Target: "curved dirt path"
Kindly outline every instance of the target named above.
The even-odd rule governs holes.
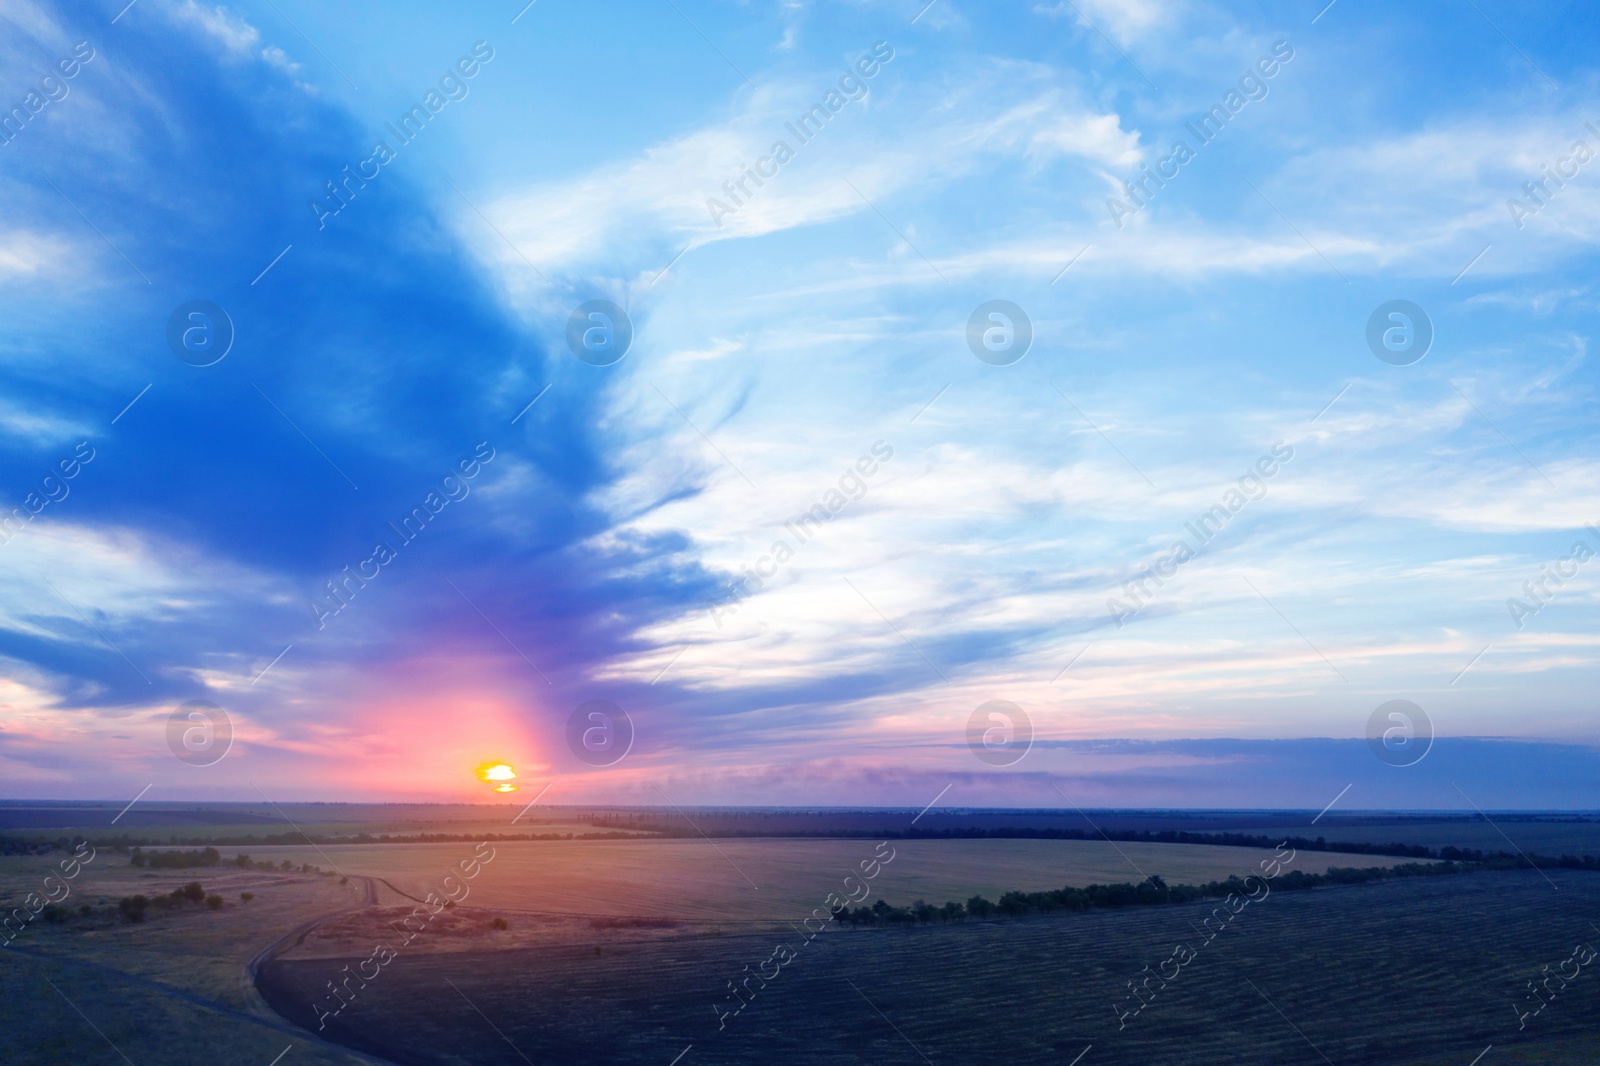
[[[248,961],[241,976],[243,994],[252,1014],[278,1028],[286,1027],[303,1038],[325,1048],[332,1049],[377,1066],[394,1066],[388,1060],[327,1040],[275,1011],[261,994],[257,986],[259,967],[301,943],[310,932],[323,923],[349,913],[378,905],[376,879],[363,875],[351,875],[351,880],[363,883],[364,899],[346,907],[311,919],[273,940]]]
[[[247,1009],[242,1010],[168,983],[92,960],[38,950],[28,945],[6,945],[9,953],[65,969],[84,969],[173,998],[194,1007],[251,1024],[263,1026],[337,1054],[376,1066],[395,1066],[390,1061],[325,1039],[272,1010],[255,987],[256,972],[260,965],[298,943],[318,924],[353,910],[376,904],[376,886],[371,878],[357,877],[364,882],[366,900],[306,922],[275,940],[249,960],[243,974],[243,988]]]

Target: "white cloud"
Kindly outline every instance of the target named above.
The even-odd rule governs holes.
[[[175,17],[198,28],[219,44],[230,54],[237,58],[258,57],[267,64],[291,75],[299,71],[301,67],[281,48],[273,44],[257,50],[261,33],[242,17],[221,6],[211,7],[192,0],[185,0],[182,5],[169,8]],[[309,90],[309,86],[296,82],[298,87]]]
[[[75,505],[74,495],[94,491],[93,482],[101,473],[93,462],[82,467],[67,497],[51,505],[0,548],[6,560],[0,578],[0,627],[48,639],[98,643],[101,638],[83,622],[82,611],[106,630],[131,625],[154,627],[183,617],[222,598],[222,591],[265,599],[283,596],[268,580],[230,561],[211,558],[189,547],[129,529],[80,525],[64,518]]]
[[[75,437],[80,438],[90,432],[90,428],[85,424],[50,411],[37,409],[24,409],[8,399],[0,399],[0,433],[26,438],[37,445],[56,443]]]
[[[1037,13],[1054,18],[1070,17],[1086,27],[1100,30],[1115,38],[1123,46],[1148,34],[1159,26],[1172,24],[1176,19],[1180,5],[1167,0],[1063,0],[1051,5],[1037,4],[1034,9]]]
[[[13,229],[0,234],[0,283],[12,279],[32,279],[41,276],[58,277],[70,271],[78,250],[64,236],[43,232]]]
[[[793,125],[834,87],[835,73],[819,73],[815,80],[762,85],[743,98],[736,113],[623,160],[609,162],[576,177],[501,196],[485,210],[521,253],[546,273],[595,267],[603,255],[613,274],[617,256],[652,277],[680,249],[729,239],[755,237],[873,211],[869,203],[930,182],[947,182],[1003,159],[1025,158],[1037,165],[1069,157],[1102,166],[1127,164],[1137,158],[1138,134],[1124,130],[1118,116],[1080,103],[1051,83],[1051,72],[1031,64],[1000,63],[990,72],[969,74],[948,88],[910,91],[901,82],[904,60],[885,63],[860,100],[848,103],[802,143]],[[512,280],[527,271],[520,255],[502,246],[473,241]],[[746,169],[770,157],[779,140],[793,150],[795,157],[757,184]],[[462,214],[463,226],[482,226],[474,215]]]
[[[240,16],[234,14],[224,7],[212,7],[198,3],[194,0],[186,0],[183,4],[171,10],[175,16],[198,27],[229,51],[239,55],[249,55],[260,38],[259,31]]]

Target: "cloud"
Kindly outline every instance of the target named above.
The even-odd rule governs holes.
[[[221,6],[213,7],[198,3],[194,0],[184,0],[183,4],[170,9],[175,17],[196,26],[229,51],[237,55],[251,54],[260,37],[259,31],[243,19]]]
[[[1125,46],[1147,35],[1159,27],[1173,25],[1182,5],[1165,0],[1062,0],[1051,5],[1037,4],[1033,11],[1051,18],[1074,18],[1079,25],[1105,31]]]
[[[629,112],[597,155],[590,123],[562,132],[530,91],[476,92],[451,144],[405,152],[320,230],[305,204],[371,144],[368,118],[296,89],[292,60],[235,11],[185,0],[169,20],[121,19],[118,64],[90,66],[4,179],[25,227],[0,255],[0,309],[8,314],[0,445],[13,502],[75,432],[92,436],[100,455],[63,499],[8,544],[0,643],[19,717],[0,754],[55,782],[76,756],[116,781],[168,763],[159,727],[177,701],[209,694],[235,713],[248,765],[309,789],[342,761],[373,760],[351,790],[450,792],[459,763],[488,753],[575,778],[562,731],[579,701],[604,695],[635,714],[641,740],[626,786],[677,778],[708,799],[748,785],[785,797],[931,798],[960,766],[966,717],[992,697],[1023,702],[1041,727],[1040,769],[1107,797],[1163,799],[1214,785],[1242,765],[1304,766],[1245,749],[1091,752],[1069,746],[1099,736],[1358,735],[1376,691],[1426,691],[1452,726],[1492,729],[1511,706],[1538,701],[1538,732],[1585,736],[1588,586],[1574,582],[1522,632],[1511,630],[1503,602],[1600,514],[1600,468],[1590,461],[1588,320],[1585,175],[1516,231],[1502,203],[1571,132],[1502,93],[1460,104],[1421,95],[1398,127],[1352,92],[1330,113],[1292,80],[1120,231],[1104,200],[1177,122],[1181,101],[1210,101],[1257,32],[1233,21],[1163,71],[1156,101],[1124,64],[1080,61],[1100,40],[1081,32],[1066,59],[1042,44],[1023,59],[988,56],[988,35],[922,33],[963,17],[941,3],[854,100],[803,143],[787,128],[843,76],[840,57],[810,46],[798,8],[769,24],[752,87],[716,80]],[[1295,446],[1296,460],[1130,623],[1118,628],[1106,604],[1275,440]],[[880,439],[895,457],[719,627],[708,610]],[[1440,339],[1426,361],[1408,369],[1376,364],[1361,341],[1365,315],[1392,290],[1427,303]],[[497,457],[376,579],[346,576],[478,441]],[[634,316],[635,346],[615,368],[588,367],[565,352],[564,323],[580,295],[610,294]],[[223,303],[238,331],[228,359],[203,369],[172,358],[161,329],[181,298]],[[972,308],[999,297],[1027,307],[1035,346],[1016,366],[980,364],[964,341]],[[1078,6],[1136,59],[1171,48],[1177,5]],[[1357,77],[1308,47],[1293,69],[1377,92],[1389,81]],[[350,603],[323,628],[307,607],[337,579]],[[744,173],[781,138],[796,154],[760,185]],[[634,89],[627,70],[591,95],[602,112]],[[1033,797],[967,773],[974,797]],[[1496,248],[1458,288],[1449,279],[1491,238]],[[510,249],[442,178],[445,172],[517,248]],[[379,60],[400,64],[401,46],[374,38]],[[499,134],[539,128],[537,144]]]
[[[1037,165],[1066,159],[1112,166],[1136,160],[1138,135],[1124,130],[1117,116],[1083,104],[1070,92],[1050,85],[1051,73],[1036,65],[992,62],[984,73],[913,91],[903,82],[910,74],[903,60],[884,63],[863,96],[830,117],[821,131],[797,137],[795,127],[810,106],[825,97],[839,73],[819,70],[812,79],[763,82],[720,120],[647,148],[631,159],[607,162],[580,175],[501,195],[486,210],[517,250],[542,269],[579,274],[624,255],[628,269],[652,278],[677,251],[726,240],[759,237],[874,211],[871,204],[929,182],[945,183],[1020,156]],[[781,142],[795,157],[757,185],[746,169],[764,158],[772,168],[773,147]],[[511,285],[524,267],[517,253],[499,245],[486,254]],[[937,101],[930,109],[923,101],[927,93]]]
[[[295,74],[301,67],[280,47],[273,45],[257,50],[261,37],[260,32],[242,17],[221,6],[212,7],[192,0],[184,0],[183,4],[168,6],[172,17],[199,29],[232,56],[239,58],[255,56],[286,74]],[[296,82],[301,89],[310,89],[306,84]]]

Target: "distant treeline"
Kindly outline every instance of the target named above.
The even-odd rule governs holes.
[[[59,844],[52,842],[20,841],[0,838],[0,855],[10,855],[14,854],[29,855],[34,855],[47,853],[58,848],[62,850],[70,850],[70,846],[66,844],[64,840]]]
[[[901,830],[773,831],[707,829],[705,837],[762,838],[942,840],[947,839],[1045,839],[1188,844],[1273,849],[1284,845],[1305,851],[1388,856],[1425,860],[1483,863],[1526,860],[1543,867],[1600,870],[1600,857],[1592,855],[1553,857],[1448,846],[1433,848],[1417,844],[1348,842],[1295,836],[1173,830],[1087,830],[1025,827],[920,829]],[[646,834],[669,838],[700,838],[702,834],[693,827],[654,822],[639,822],[639,832],[547,833],[511,833],[309,834],[301,832],[166,839],[127,837],[103,841],[119,852],[156,845],[195,847],[209,845],[224,847],[442,843],[642,839]],[[0,854],[37,854],[52,847],[66,852],[85,838],[61,838],[50,844],[38,841],[9,839],[0,834]],[[212,865],[207,862],[194,862],[187,865]]]
[[[181,869],[225,865],[245,869],[285,872],[293,872],[297,865],[286,858],[275,864],[271,859],[253,861],[248,854],[241,853],[230,859],[223,859],[217,849],[211,847],[186,852],[174,851],[164,852],[158,851],[144,852],[140,847],[134,847],[130,856],[130,865],[155,869],[172,868]],[[320,867],[307,863],[300,863],[298,867],[299,872],[310,874],[327,874]]]
[[[399,843],[438,843],[490,841],[540,841],[638,839],[645,834],[624,832],[564,833],[540,833],[502,834],[488,833],[346,834],[310,834],[297,831],[280,834],[244,834],[157,838],[127,835],[96,837],[98,842],[120,852],[158,846],[179,847],[225,847],[382,844]],[[53,849],[67,851],[85,838],[79,836],[70,842],[64,837],[50,842],[27,839],[22,840],[0,836],[0,854],[43,854]]]
[[[30,838],[26,839],[10,838],[0,833],[0,855],[20,854],[25,855],[45,854],[52,850],[71,851],[87,841],[81,834],[69,838],[63,836],[51,841],[47,841]]]
[[[218,866],[222,860],[219,852],[213,847],[206,847],[203,851],[199,850],[184,852],[152,852],[147,855],[138,847],[134,847],[130,857],[131,864],[137,867],[164,868],[188,868]]]
[[[959,839],[1052,839],[1146,843],[1175,843],[1272,849],[1286,845],[1300,850],[1468,862],[1487,862],[1519,856],[1513,853],[1447,846],[1436,848],[1412,844],[1327,841],[1324,837],[1276,836],[1219,831],[1199,832],[1172,830],[1111,830],[1105,831],[1027,827],[986,829],[977,827],[925,830],[913,828],[901,830],[784,833],[732,830],[707,830],[707,836],[758,837],[788,836],[926,840]],[[1538,864],[1564,868],[1600,869],[1600,859],[1593,855],[1566,857],[1531,856]],[[640,827],[671,837],[699,837],[696,831],[658,823]]]
[[[994,903],[977,894],[964,903],[950,901],[938,907],[919,899],[908,907],[896,907],[881,899],[869,907],[842,910],[836,920],[853,925],[884,925],[958,921],[995,917],[1017,917],[1029,914],[1188,903],[1202,900],[1252,896],[1265,883],[1270,892],[1307,890],[1329,884],[1355,884],[1399,878],[1445,876],[1477,871],[1482,868],[1447,861],[1435,863],[1408,863],[1392,867],[1351,868],[1333,867],[1321,875],[1291,870],[1272,879],[1233,877],[1200,885],[1168,885],[1160,876],[1151,876],[1141,883],[1092,884],[1084,888],[1068,887],[1037,892],[1008,891]]]

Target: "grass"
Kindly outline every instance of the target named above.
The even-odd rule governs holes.
[[[337,1022],[348,1039],[384,1049],[393,1062],[523,1062],[485,1022],[489,1017],[535,1061],[668,1062],[691,1041],[694,1062],[922,1062],[878,1009],[935,1061],[1069,1062],[1089,1041],[1097,1048],[1083,1063],[1323,1061],[1243,979],[1253,980],[1334,1062],[1465,1063],[1492,1041],[1496,1063],[1599,1061],[1600,985],[1567,996],[1518,1035],[1512,1009],[1527,978],[1566,957],[1575,941],[1600,941],[1583,916],[1600,913],[1600,874],[1551,870],[1558,894],[1537,873],[1508,871],[1271,895],[1242,914],[1127,1031],[1117,1033],[1112,1008],[1141,967],[1164,961],[1211,907],[1186,905],[825,933],[721,1034],[711,1006],[726,1002],[726,982],[758,968],[789,929],[877,849],[871,839],[770,839],[501,842],[462,906],[442,913]],[[239,868],[142,869],[105,847],[74,883],[68,907],[90,902],[98,916],[54,926],[37,920],[0,955],[0,1022],[7,1063],[269,1063],[289,1045],[287,1064],[353,1061],[271,1016],[256,1016],[240,978],[246,961],[276,936],[358,900],[339,878]],[[871,884],[871,897],[897,904],[1138,880],[1148,873],[1191,884],[1251,873],[1271,851],[1189,845],[1012,839],[894,840],[895,858]],[[413,901],[384,888],[379,907],[329,921],[301,949],[268,968],[284,1012],[304,1017],[316,990],[347,961],[366,956]],[[423,897],[475,850],[469,842],[431,844],[247,848],[251,856],[387,878],[401,891]],[[123,895],[165,893],[196,879],[223,904],[154,912],[137,925],[98,915]],[[60,854],[0,857],[0,904],[17,905],[61,859]],[[1349,855],[1301,851],[1288,868],[1310,873],[1353,862]]]
[[[206,1066],[222,1061],[267,1064],[287,1046],[294,1046],[293,1063],[342,1064],[356,1060],[341,1050],[318,1049],[271,1014],[255,1020],[240,977],[246,961],[275,936],[352,901],[352,890],[337,885],[337,879],[223,869],[147,871],[135,868],[109,849],[102,849],[72,883],[71,909],[87,902],[101,913],[52,926],[37,918],[0,953],[0,1032],[5,1032],[5,1063],[124,1063],[123,1055],[140,1066],[152,1063]],[[226,898],[219,909],[193,905],[167,912],[150,911],[145,922],[133,924],[106,914],[121,896],[165,894],[195,879]],[[8,909],[36,890],[62,856],[0,856],[0,897]],[[238,898],[246,890],[254,895],[248,904]]]
[[[495,857],[471,883],[468,905],[496,910],[688,919],[789,920],[807,915],[874,853],[875,843],[867,840],[749,839],[669,840],[525,842],[498,843]],[[1274,852],[1212,846],[1000,839],[996,840],[894,841],[895,858],[872,884],[874,895],[907,904],[916,898],[944,900],[1101,882],[1137,881],[1156,873],[1173,882],[1201,883],[1249,873]],[[337,866],[347,873],[381,877],[412,896],[425,897],[460,860],[472,856],[471,844],[447,844],[323,847],[324,859],[312,848],[253,849],[251,856]],[[1320,873],[1331,865],[1350,865],[1349,855],[1300,852],[1290,868]],[[406,899],[384,891],[381,901],[401,905]]]
[[[823,933],[719,1032],[713,1005],[727,1002],[726,983],[766,960],[782,933],[608,942],[601,956],[580,942],[490,954],[401,955],[331,1028],[402,1063],[562,1061],[665,1064],[691,1043],[696,1065],[760,1061],[767,1066],[945,1062],[1066,1064],[1092,1043],[1085,1065],[1238,1063],[1465,1064],[1491,1043],[1494,1063],[1593,1062],[1600,1058],[1600,973],[1591,972],[1519,1034],[1513,1009],[1526,979],[1568,955],[1574,942],[1596,939],[1585,918],[1600,910],[1600,875],[1558,871],[1559,893],[1533,871],[1430,877],[1273,896],[1248,908],[1120,1031],[1111,1005],[1127,996],[1124,983],[1171,956],[1175,944],[1200,944],[1197,924],[1210,905],[1106,911],[1005,921]],[[330,968],[326,959],[276,965],[286,1004],[309,996]]]

